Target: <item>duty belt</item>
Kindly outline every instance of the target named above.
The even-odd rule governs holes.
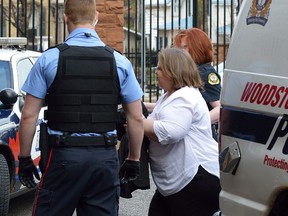
[[[73,146],[77,147],[96,146],[102,147],[115,146],[117,143],[117,135],[115,134],[109,135],[105,133],[99,136],[81,136],[61,135],[49,135],[48,138],[49,145],[53,147],[58,147]]]

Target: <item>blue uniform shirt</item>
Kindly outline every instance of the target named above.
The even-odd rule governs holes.
[[[216,101],[220,100],[221,86],[221,80],[220,76],[215,70],[213,66],[209,63],[207,64],[203,64],[197,67],[200,73],[201,78],[204,83],[204,91],[201,91],[201,93],[208,106],[209,110],[212,110],[213,108],[210,104],[210,102]]]
[[[22,88],[22,90],[38,98],[43,99],[45,98],[48,89],[52,83],[56,75],[58,64],[59,52],[58,48],[51,48],[44,52],[39,58],[34,65],[29,74]],[[126,57],[115,51],[114,53],[120,85],[121,90],[120,92],[122,103],[126,104],[130,103],[139,99],[143,96],[143,92],[137,80],[132,66],[130,62]],[[71,32],[65,42],[69,45],[74,46],[106,46],[100,39],[96,32],[92,29],[82,28],[78,28]]]

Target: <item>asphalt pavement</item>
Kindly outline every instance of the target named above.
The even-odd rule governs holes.
[[[120,198],[119,212],[119,216],[147,216],[148,214],[148,210],[150,201],[153,195],[155,190],[155,186],[152,180],[150,180],[151,182],[151,189],[145,190],[137,190],[132,193],[132,198],[128,199]],[[10,200],[10,206],[8,216],[31,216],[32,214],[32,205],[33,203],[35,190],[21,196],[14,198]],[[75,214],[74,212],[73,216],[77,216],[76,212]]]
[[[137,190],[132,193],[132,198],[128,199],[120,198],[119,216],[146,216],[148,215],[148,211],[149,205],[155,190],[155,186],[152,180],[150,180],[151,184],[151,188],[148,190]]]

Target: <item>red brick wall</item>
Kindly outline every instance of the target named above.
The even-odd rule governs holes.
[[[124,30],[123,31],[124,21],[124,0],[96,0],[97,8],[98,13],[99,11],[99,18],[98,23],[96,26],[96,30],[99,36],[104,43],[121,52],[123,52]]]

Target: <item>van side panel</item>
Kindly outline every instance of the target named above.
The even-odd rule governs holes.
[[[287,77],[287,68],[288,64],[287,57],[288,44],[287,42],[288,34],[287,27],[288,11],[287,0],[266,0],[267,5],[262,5],[263,9],[255,15],[260,16],[262,12],[263,17],[255,17],[255,23],[249,23],[249,19],[252,19],[251,11],[255,6],[257,9],[257,5],[253,6],[253,2],[265,2],[265,1],[248,0],[243,3],[233,31],[228,53],[226,65],[226,69],[232,69],[237,71],[261,73],[262,74]],[[265,19],[267,23],[263,26],[260,22],[261,19]],[[257,18],[259,19],[257,23]]]
[[[229,69],[225,69],[224,74],[224,82],[221,93],[221,103],[224,107],[226,105],[243,109],[252,110],[265,113],[281,114],[288,113],[288,78],[283,76],[281,77],[273,75],[269,75],[248,71],[237,71]],[[288,63],[287,65],[286,72],[288,76]],[[287,54],[287,63],[288,61],[288,52]]]
[[[233,33],[228,53],[226,65],[223,76],[223,85],[221,95],[220,148],[220,153],[225,152],[224,150],[236,143],[239,148],[240,160],[232,173],[222,169],[220,176],[222,190],[220,194],[220,208],[223,216],[267,216],[276,198],[280,191],[288,191],[288,30],[287,26],[288,14],[288,0],[247,0],[242,4]]]

